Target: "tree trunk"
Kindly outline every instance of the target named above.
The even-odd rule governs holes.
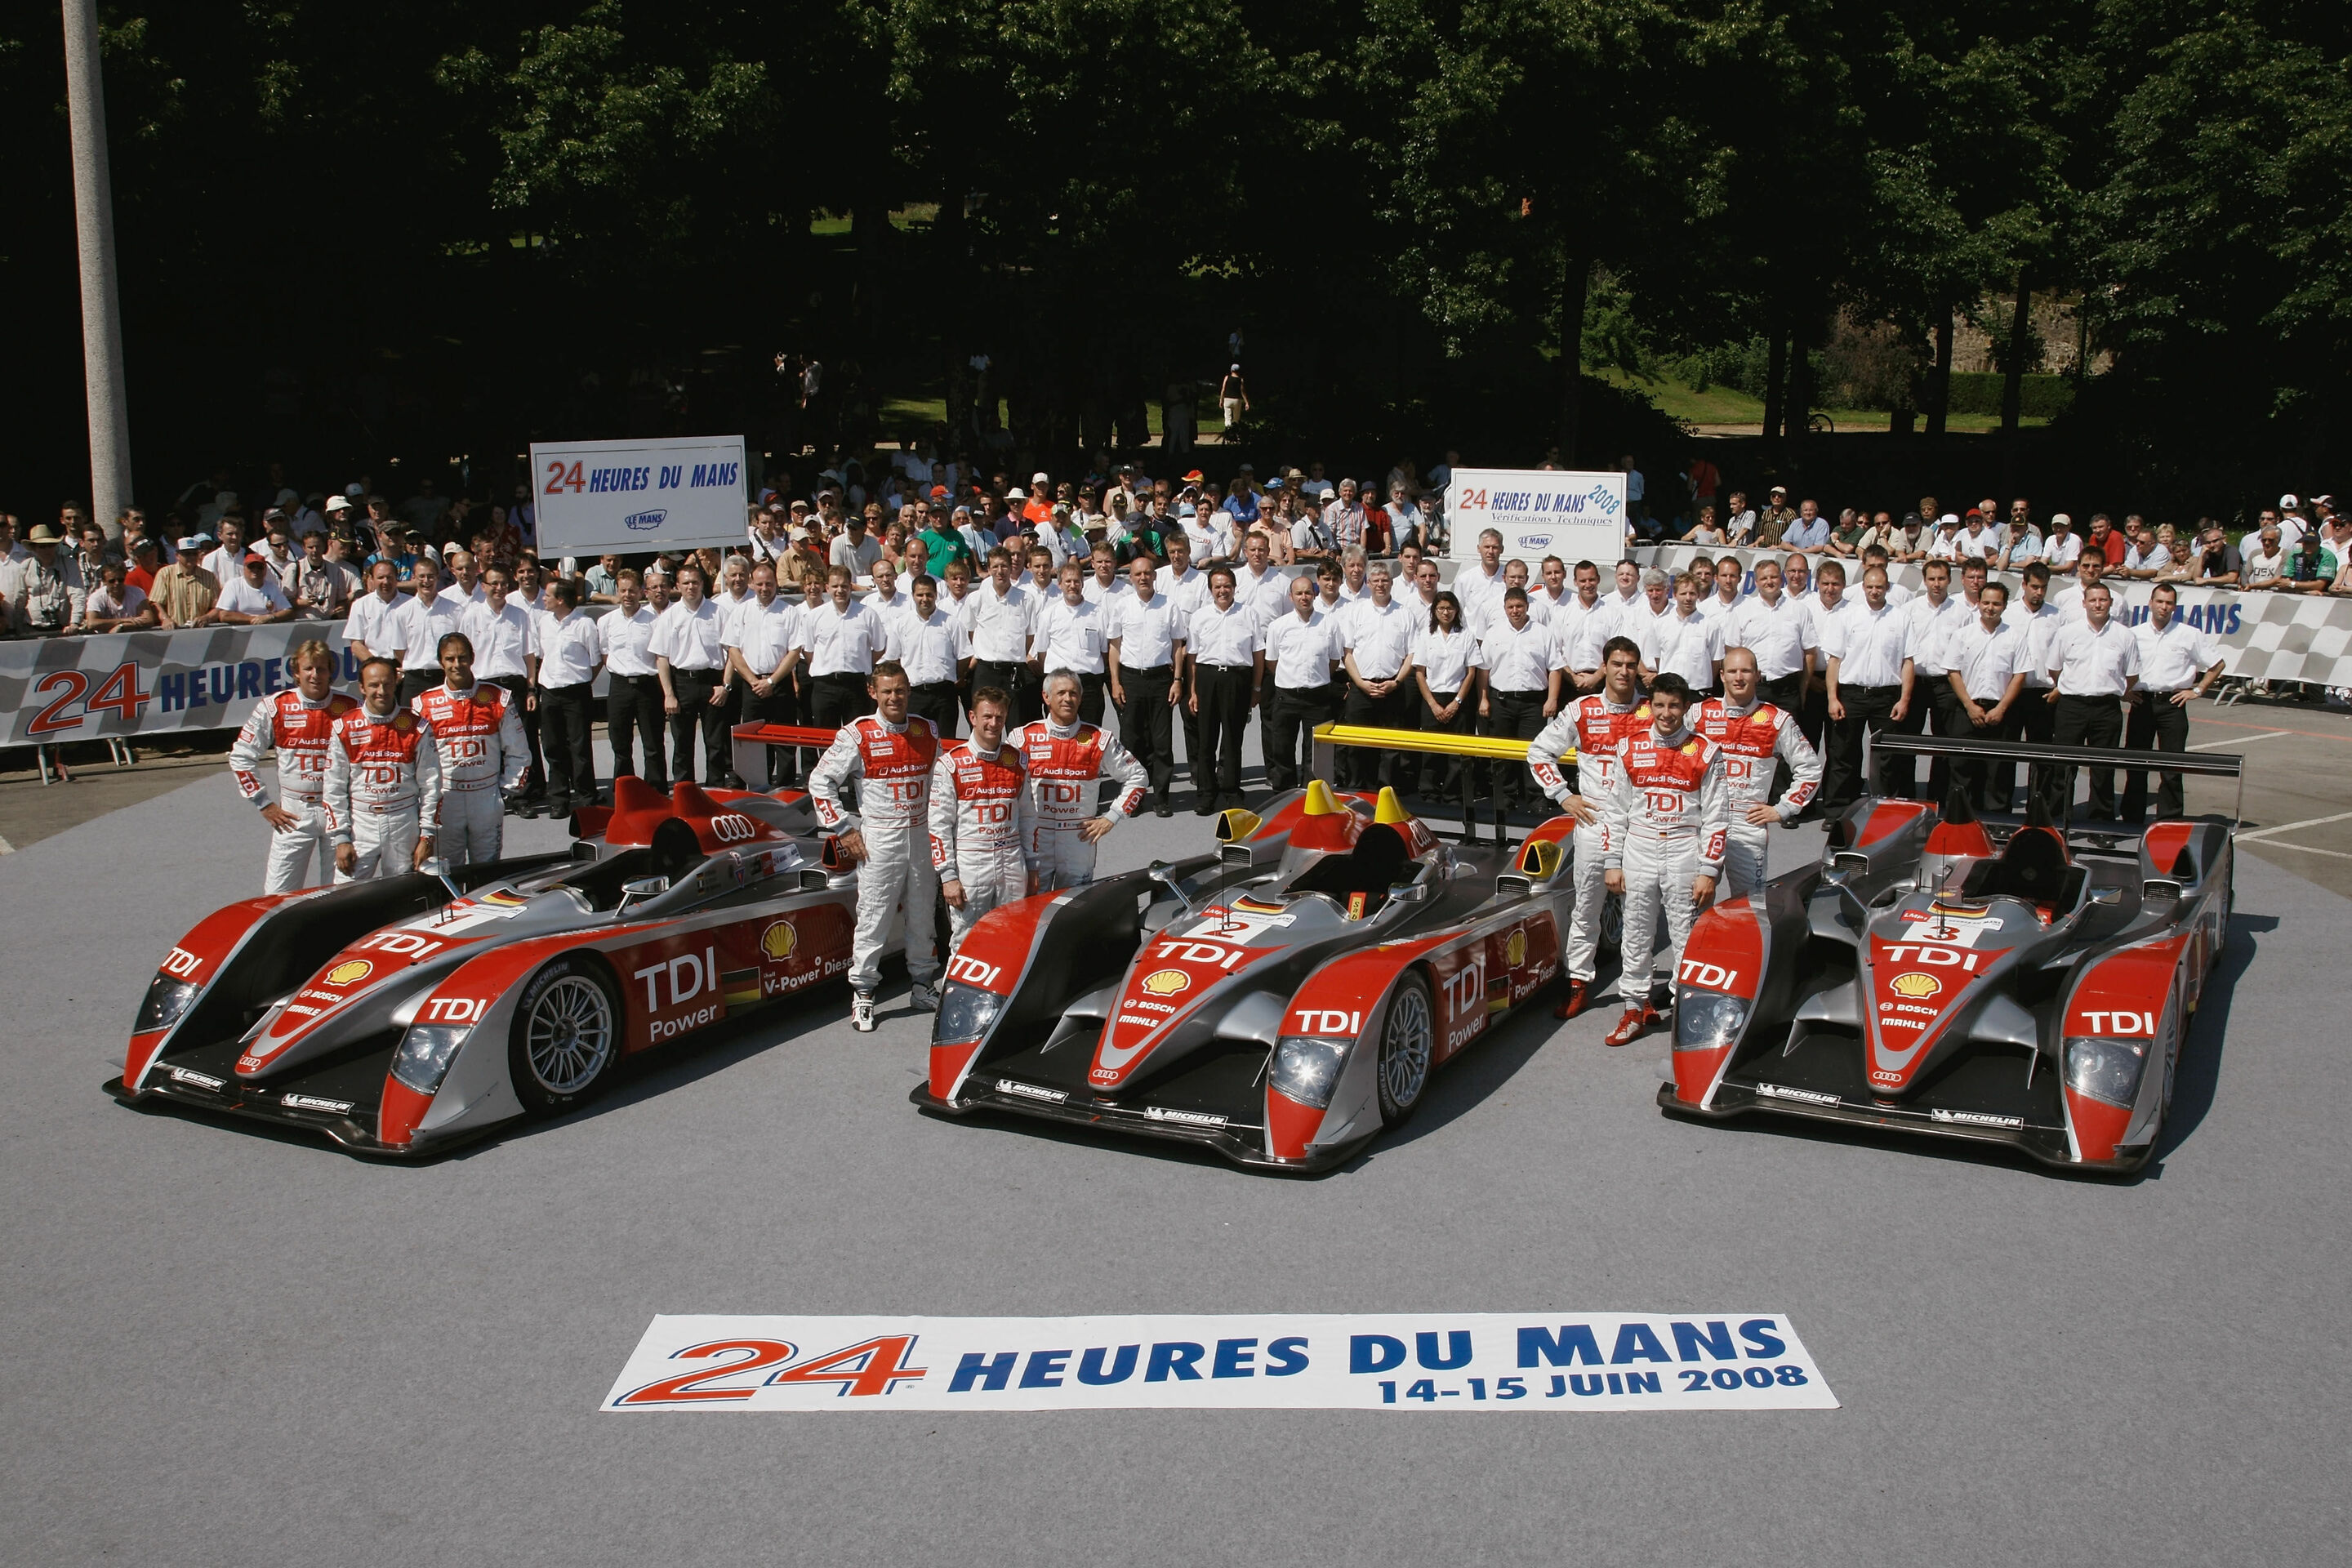
[[[941,455],[950,458],[968,444],[971,431],[971,373],[969,362],[973,353],[969,338],[971,321],[968,246],[969,230],[961,182],[950,176],[943,192],[929,241],[934,253],[931,274],[940,283],[939,302],[945,389],[944,422],[949,426]]]
[[[1787,371],[1787,338],[1778,322],[1773,326],[1768,352],[1767,386],[1764,393],[1763,437],[1768,452],[1776,452],[1780,442],[1785,403],[1783,390]]]
[[[2021,384],[2027,339],[2030,330],[2030,310],[2031,295],[2023,272],[2018,278],[2011,336],[2004,369],[2004,387],[2001,412],[2001,427],[2004,437],[2013,441],[2019,430],[2021,402]]]
[[[1566,258],[1562,280],[1558,443],[1562,466],[1576,467],[1580,433],[1581,348],[1592,263],[1591,256],[1571,255]]]
[[[1784,415],[1788,447],[1793,451],[1801,450],[1810,431],[1810,417],[1815,391],[1810,355],[1819,323],[1816,314],[1800,311],[1790,333],[1787,406]]]
[[[1934,363],[1929,372],[1926,392],[1926,434],[1931,437],[1942,437],[1947,432],[1954,331],[1951,307],[1946,305],[1934,329]]]

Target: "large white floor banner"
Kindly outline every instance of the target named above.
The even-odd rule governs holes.
[[[1534,1312],[1526,1314],[1192,1315],[1055,1318],[977,1318],[666,1315],[655,1318],[604,1402],[605,1411],[786,1412],[879,1410],[1053,1411],[1121,1408],[1302,1408],[1472,1412],[1828,1409],[1838,1403],[1786,1315],[1751,1312],[1630,1314]]]

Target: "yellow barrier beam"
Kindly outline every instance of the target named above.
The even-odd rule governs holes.
[[[1333,723],[1316,726],[1312,734],[1317,746],[1346,746],[1430,753],[1455,757],[1525,762],[1529,742],[1517,739],[1472,735],[1439,731],[1405,731]],[[1564,765],[1573,765],[1578,758],[1572,749],[1559,760]]]

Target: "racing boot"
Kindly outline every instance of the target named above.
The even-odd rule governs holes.
[[[1554,1018],[1563,1020],[1576,1017],[1591,1004],[1591,983],[1585,980],[1571,978],[1569,982],[1568,994],[1554,1009]]]
[[[876,999],[871,992],[857,991],[853,993],[851,1023],[853,1029],[858,1032],[874,1032],[876,1028]]]
[[[1622,1047],[1638,1037],[1659,1021],[1658,1011],[1645,1000],[1640,1005],[1628,1007],[1615,1026],[1605,1038],[1605,1044],[1612,1047]]]
[[[930,985],[919,984],[912,986],[909,1001],[913,1010],[919,1013],[932,1013],[938,1010],[940,998],[937,990]]]

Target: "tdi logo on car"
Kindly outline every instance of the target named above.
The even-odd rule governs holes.
[[[660,994],[667,989],[668,1008],[685,1007],[708,992],[716,992],[718,974],[714,947],[707,947],[699,953],[687,952],[632,972],[632,978],[645,985],[646,1006],[649,1015],[665,1006]],[[723,1001],[715,998],[679,1016],[648,1019],[648,1039],[655,1042],[672,1037],[716,1020],[723,1013]]]

